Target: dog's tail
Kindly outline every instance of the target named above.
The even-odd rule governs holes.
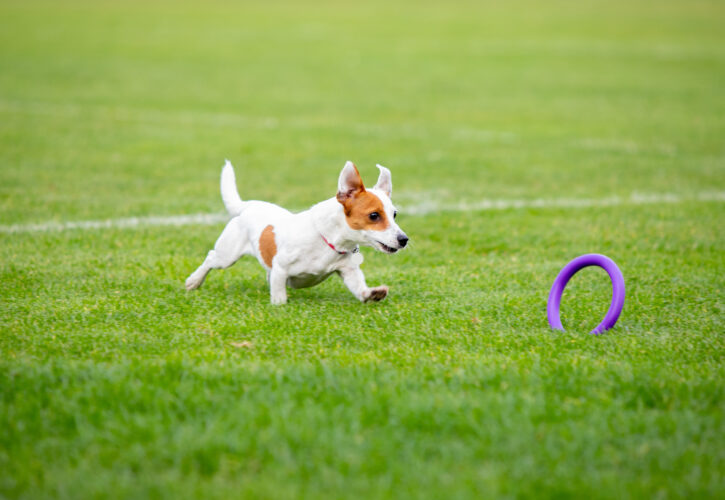
[[[246,207],[246,203],[242,201],[238,193],[233,166],[229,160],[225,160],[225,164],[222,169],[220,185],[221,189],[221,195],[226,208],[230,215],[235,216],[239,215],[244,209]]]

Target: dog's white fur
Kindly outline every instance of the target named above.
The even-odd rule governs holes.
[[[319,203],[307,210],[296,214],[274,204],[261,201],[242,201],[237,191],[234,170],[228,159],[221,173],[221,195],[228,212],[233,216],[200,267],[187,278],[185,285],[188,291],[200,287],[211,270],[228,268],[244,255],[253,255],[266,270],[272,304],[284,304],[288,300],[286,287],[301,288],[317,285],[333,273],[339,273],[347,288],[362,302],[381,300],[387,296],[388,287],[383,285],[369,289],[360,266],[362,259],[358,252],[358,245],[371,246],[386,253],[393,253],[406,245],[408,238],[394,221],[396,210],[390,199],[392,188],[391,173],[387,168],[377,165],[380,170],[378,181],[374,188],[366,190],[355,166],[350,162],[346,163],[339,176],[337,196]],[[385,213],[379,215],[387,221],[386,228],[379,228],[369,220],[366,227],[355,229],[350,225],[348,207],[356,201],[355,194],[361,188],[378,198],[380,202],[373,200]],[[260,237],[267,226],[272,226],[276,251],[269,267],[263,257],[260,247]]]

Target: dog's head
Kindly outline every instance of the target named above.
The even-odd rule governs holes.
[[[358,171],[354,164],[348,161],[345,165],[339,177],[337,199],[342,206],[348,226],[360,236],[358,243],[371,246],[386,253],[394,253],[406,246],[408,239],[407,235],[400,229],[395,220],[397,212],[391,200],[392,186],[391,174],[389,170],[381,165],[376,165],[380,170],[380,175],[376,184],[372,189],[366,190]]]

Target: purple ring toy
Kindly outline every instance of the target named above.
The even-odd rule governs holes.
[[[623,275],[612,259],[600,254],[585,254],[574,259],[563,268],[555,279],[550,292],[547,304],[547,314],[549,323],[552,329],[564,331],[560,318],[560,302],[565,287],[573,275],[583,268],[591,266],[598,266],[602,268],[608,273],[611,280],[613,293],[611,305],[602,322],[589,333],[597,335],[613,327],[617,321],[622,311],[625,297],[625,285]]]

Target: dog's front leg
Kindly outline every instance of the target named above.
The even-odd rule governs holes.
[[[370,289],[366,284],[364,275],[360,268],[356,267],[344,267],[339,271],[344,283],[351,292],[362,302],[375,301],[379,301],[383,299],[387,296],[389,290],[387,286],[381,285]]]
[[[274,265],[269,273],[269,281],[271,301],[272,304],[277,305],[285,304],[287,300],[286,281],[287,283],[287,272],[278,265]]]

